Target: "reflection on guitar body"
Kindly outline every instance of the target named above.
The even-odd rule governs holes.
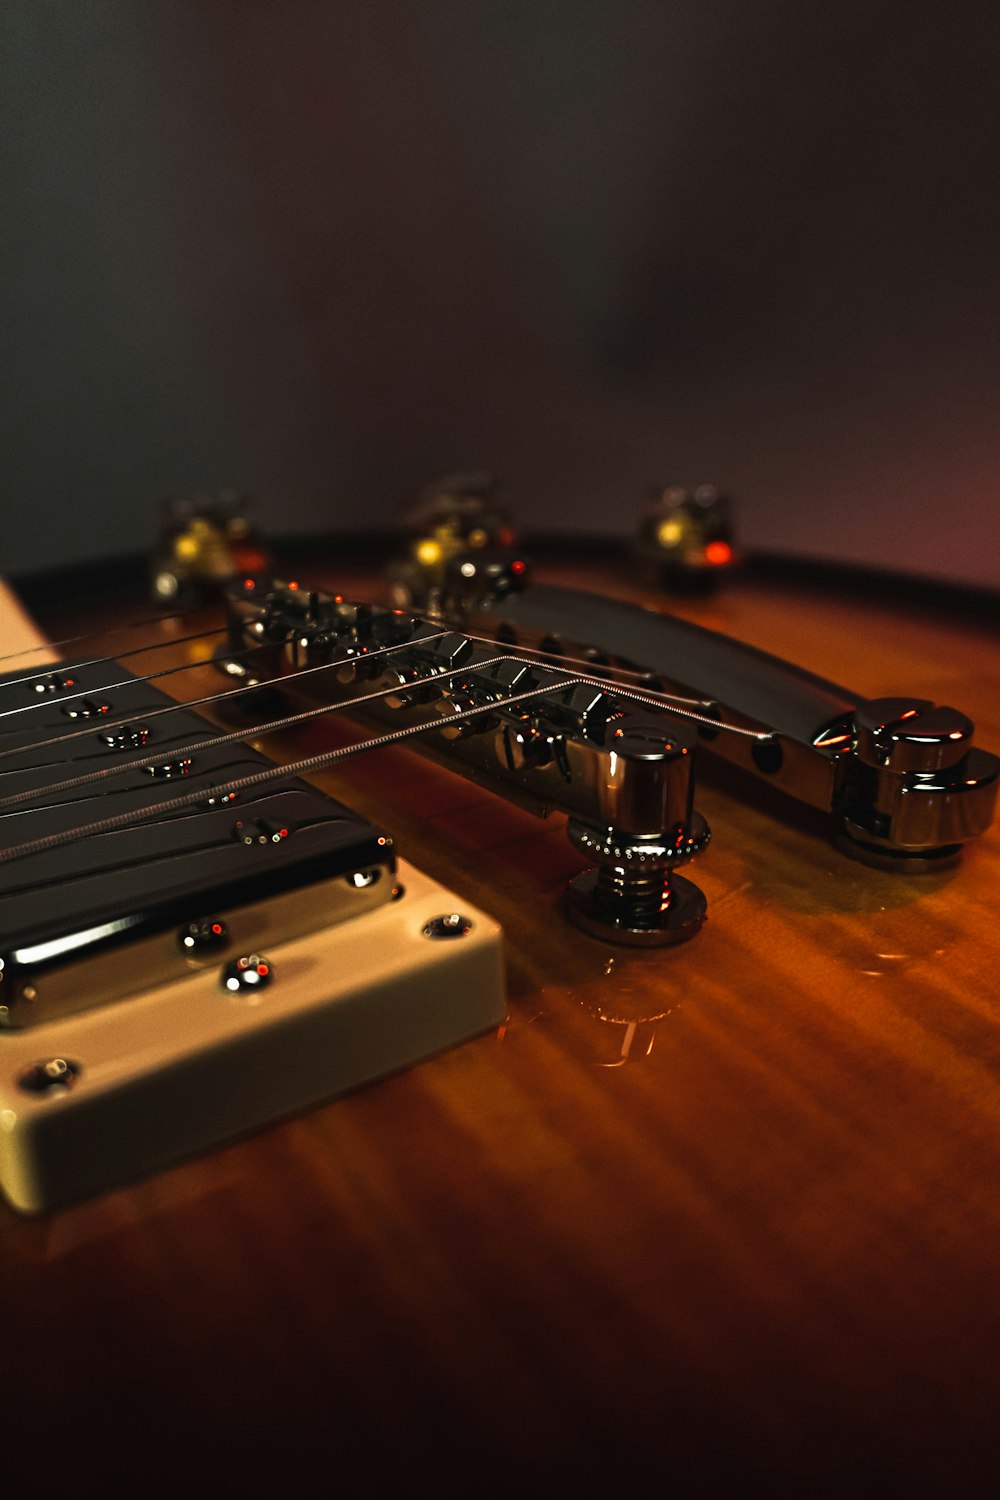
[[[819,677],[766,677],[786,717],[767,719],[761,678],[734,671],[739,700],[694,657],[653,659],[633,628],[663,642],[665,626],[593,600],[601,587],[647,604],[613,569],[552,562],[502,607],[424,622],[354,606],[372,575],[346,578],[316,558],[316,602],[274,592],[268,615],[242,601],[220,657],[238,662],[257,620],[265,638],[250,674],[218,673],[219,612],[147,630],[158,650],[126,662],[133,680],[177,664],[187,670],[139,687],[143,701],[80,723],[47,693],[30,774],[0,759],[0,822],[8,850],[46,834],[26,790],[44,779],[56,843],[0,865],[8,894],[31,870],[80,873],[45,916],[63,938],[139,910],[119,900],[90,903],[85,865],[100,847],[140,848],[142,819],[81,836],[96,821],[197,795],[201,756],[220,799],[278,759],[278,772],[213,808],[177,805],[168,834],[225,826],[225,859],[299,863],[295,843],[346,831],[346,865],[329,876],[340,900],[370,905],[323,931],[353,1021],[334,1036],[321,1025],[333,988],[292,1014],[319,971],[307,955],[326,906],[321,879],[247,891],[224,915],[235,946],[220,954],[193,881],[167,882],[148,906],[207,945],[177,979],[192,950],[157,949],[155,987],[125,994],[126,957],[99,1004],[74,1009],[85,964],[132,951],[117,932],[84,949],[34,957],[39,1003],[49,979],[51,1018],[2,1031],[4,1110],[73,1114],[102,1165],[93,1197],[42,1220],[1,1218],[15,1292],[6,1311],[28,1399],[61,1416],[93,1410],[99,1392],[138,1369],[160,1412],[210,1409],[222,1433],[349,1433],[387,1466],[403,1452],[491,1462],[493,1474],[640,1476],[655,1462],[703,1488],[765,1475],[777,1491],[816,1493],[855,1474],[943,1494],[970,1491],[993,1474],[998,1145],[994,791],[999,663],[994,642],[975,622],[743,579],[683,610],[714,637],[807,664]],[[171,1012],[184,1019],[173,1055],[188,1081],[156,1157],[195,1156],[136,1178],[118,1130],[85,1121],[89,1058],[67,1046],[50,1056],[35,1040],[54,1024],[103,1036],[156,1075],[156,1048],[167,1045]],[[705,902],[685,943],[621,942],[658,933],[656,908],[683,878],[663,851],[677,830]],[[434,1007],[449,1035],[385,1070],[374,1044]],[[52,1360],[36,1338],[55,1297],[87,1349],[88,1364]],[[270,1029],[266,1045],[226,1064],[215,1021],[239,1008]],[[270,1072],[299,1086],[307,1112],[240,1140],[240,1127],[299,1107],[262,1087]],[[595,924],[564,897],[585,866],[605,870]],[[272,983],[226,990],[222,968],[252,956],[274,969]],[[24,1090],[18,1069],[61,1059],[81,1071]],[[374,1087],[351,1088],[352,1045],[367,1040]],[[65,1137],[56,1156],[84,1187],[86,1163]],[[274,822],[271,798],[303,798],[289,822]],[[150,716],[164,692],[185,702],[179,718]],[[194,761],[190,773],[153,778],[143,766]],[[107,1302],[89,1294],[110,1283],[120,1288],[109,1338]],[[240,917],[277,923],[259,944]],[[633,933],[613,926],[627,896]],[[170,722],[192,728],[167,747]]]

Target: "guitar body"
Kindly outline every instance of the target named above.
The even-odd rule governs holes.
[[[1000,839],[995,829],[969,843],[957,868],[919,876],[866,868],[834,849],[824,818],[763,789],[703,770],[696,799],[714,834],[693,870],[708,899],[708,920],[696,939],[667,949],[608,946],[566,922],[560,893],[584,863],[565,837],[563,817],[539,820],[399,746],[365,755],[319,777],[326,790],[394,835],[399,854],[497,920],[505,933],[509,1007],[501,1027],[359,1091],[43,1220],[2,1211],[5,1410],[34,1474],[128,1480],[194,1465],[201,1480],[285,1481],[288,1489],[453,1478],[466,1494],[646,1478],[650,1491],[712,1494],[758,1479],[786,1494],[992,1493],[998,1478],[1000,1167]],[[979,744],[1000,748],[1000,647],[994,625],[921,600],[865,598],[745,575],[706,600],[667,600],[649,593],[622,563],[542,563],[538,576],[668,608],[873,696],[901,691],[955,704],[975,720]],[[309,581],[359,596],[381,589],[376,565],[311,557]],[[50,637],[71,633],[71,610],[36,591],[30,602]],[[282,758],[314,754],[326,732],[315,723],[281,740]],[[87,628],[145,612],[111,600],[88,610]],[[59,1433],[65,1459],[31,1445]],[[326,1464],[323,1481],[304,1480],[306,1458]]]

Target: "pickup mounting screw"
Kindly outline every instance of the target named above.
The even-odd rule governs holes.
[[[228,932],[225,922],[218,918],[203,918],[189,922],[178,931],[178,943],[183,953],[192,955],[225,947],[228,941]]]
[[[250,992],[261,989],[272,983],[274,978],[273,966],[262,956],[256,953],[251,953],[240,957],[225,965],[222,971],[222,982],[225,989],[233,993]]]
[[[80,1071],[79,1065],[62,1057],[54,1057],[29,1066],[20,1075],[18,1081],[21,1087],[29,1092],[44,1093],[53,1088],[67,1089],[73,1085]]]
[[[457,912],[437,916],[426,923],[422,929],[422,935],[432,939],[449,939],[463,937],[472,929],[472,923],[468,918]]]

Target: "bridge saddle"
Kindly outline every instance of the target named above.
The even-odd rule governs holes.
[[[401,610],[380,609],[278,583],[230,590],[228,642],[219,657],[223,671],[255,644],[267,643],[254,672],[297,698],[351,704],[364,721],[383,728],[403,712],[422,714],[427,730],[416,742],[420,751],[543,816],[555,810],[567,814],[570,841],[594,863],[594,869],[570,887],[566,899],[569,916],[587,931],[613,942],[641,945],[674,943],[695,935],[705,918],[705,898],[690,881],[680,881],[675,870],[708,844],[709,827],[693,807],[696,734],[691,725],[640,694],[605,686],[586,666],[580,670],[533,660]]]

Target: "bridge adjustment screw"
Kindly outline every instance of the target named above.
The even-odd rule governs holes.
[[[690,824],[657,834],[636,834],[608,828],[598,828],[571,817],[567,829],[570,840],[578,850],[596,861],[596,866],[572,879],[566,893],[569,914],[574,923],[594,937],[631,946],[660,946],[682,942],[696,935],[706,918],[706,899],[698,886],[674,873],[677,866],[702,851],[711,834],[701,814],[693,813]]]

